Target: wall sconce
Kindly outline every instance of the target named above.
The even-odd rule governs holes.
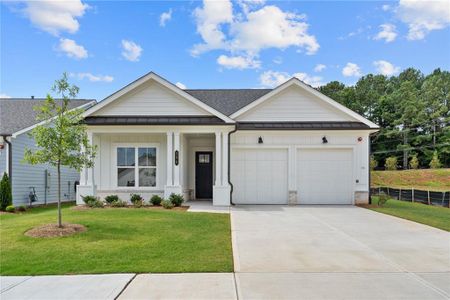
[[[357,141],[360,142],[362,142],[363,138],[362,137],[358,137]]]
[[[324,144],[328,143],[328,141],[325,135],[324,137],[323,135],[322,140],[323,145]]]
[[[179,162],[179,152],[177,149],[175,152],[175,165],[178,166]]]
[[[263,144],[263,140],[261,136],[258,138],[258,144]]]

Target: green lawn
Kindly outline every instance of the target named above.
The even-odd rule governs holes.
[[[368,208],[370,209],[379,212],[395,216],[413,221],[431,226],[448,231],[450,231],[450,209],[441,207],[425,205],[424,204],[407,202],[390,199],[385,205],[384,207],[379,207],[373,206]],[[373,204],[377,205],[378,201],[378,197],[373,197]]]
[[[81,224],[87,227],[87,231],[73,236],[53,238],[34,238],[25,236],[24,232],[35,226],[56,222],[56,208],[35,208],[23,214],[0,214],[0,275],[75,274],[102,273],[118,273],[133,272],[137,273],[156,272],[233,272],[230,225],[229,214],[188,213],[184,211],[178,211],[125,208],[84,210],[74,210],[66,206],[63,210],[63,222]]]

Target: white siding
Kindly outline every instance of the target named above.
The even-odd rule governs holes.
[[[93,114],[95,116],[120,115],[120,116],[141,115],[155,116],[168,115],[211,115],[210,113],[202,109],[180,96],[164,87],[158,83],[150,82],[139,87],[135,90],[120,97]]]
[[[48,165],[30,165],[23,162],[24,153],[25,147],[32,149],[36,149],[34,139],[30,138],[26,132],[12,139],[13,158],[12,181],[13,201],[14,205],[28,204],[28,197],[30,190],[30,186],[34,186],[39,200],[36,204],[40,204],[44,203],[45,195],[45,170],[47,169],[50,173],[50,187],[47,193],[47,203],[57,202],[57,172],[56,168]],[[75,170],[63,167],[61,169],[61,195],[63,200],[75,200],[74,182],[79,180],[79,173]]]
[[[322,100],[297,86],[292,86],[276,95],[271,99],[267,100],[261,104],[251,109],[247,112],[237,118],[238,121],[278,121],[282,122],[291,121],[354,121],[356,120],[326,103]]]

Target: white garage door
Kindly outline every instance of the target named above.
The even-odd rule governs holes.
[[[287,160],[288,158],[287,149],[233,149],[231,157],[231,180],[234,186],[233,195],[233,202],[239,204],[287,204],[288,196],[288,186],[287,181],[288,171]]]
[[[352,204],[353,179],[352,162],[352,149],[300,149],[297,153],[297,194],[299,204]]]

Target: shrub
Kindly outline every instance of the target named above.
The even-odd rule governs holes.
[[[370,170],[374,170],[377,166],[378,164],[377,160],[375,160],[374,156],[371,156],[370,159]]]
[[[113,207],[127,207],[128,203],[127,205],[127,202],[122,200],[117,200],[119,201],[112,202],[111,205]]]
[[[388,198],[389,198],[387,194],[383,192],[381,192],[378,197],[378,206],[380,206],[381,207],[385,205],[388,200]]]
[[[26,211],[26,207],[23,205],[22,205],[18,207],[17,210],[17,211],[24,212]]]
[[[12,204],[12,195],[11,186],[8,175],[5,171],[0,182],[0,210],[5,210],[7,206],[13,205]]]
[[[155,206],[157,206],[161,205],[161,203],[163,199],[158,195],[153,195],[150,200],[151,204]]]
[[[386,158],[385,165],[385,169],[388,170],[397,170],[398,165],[397,162],[397,157],[393,156]]]
[[[103,207],[103,203],[98,197],[87,195],[89,196],[82,196],[82,198],[86,205],[90,207],[95,208]]]
[[[434,151],[432,159],[429,165],[431,169],[437,169],[442,167],[442,165],[439,159],[439,156],[437,151]]]
[[[171,200],[165,199],[166,200],[162,200],[161,205],[166,209],[171,209],[175,206],[174,205]]]
[[[119,195],[109,195],[105,197],[105,201],[109,204],[110,204],[116,201],[120,200],[118,196]]]
[[[182,195],[178,194],[176,194],[172,193],[169,198],[169,199],[174,206],[181,206],[181,205],[184,201],[184,199]]]
[[[144,199],[143,198],[141,195],[137,194],[131,194],[130,196],[130,200],[132,204],[136,207],[141,207],[143,204]]]
[[[5,209],[6,212],[11,212],[11,213],[15,212],[15,208],[14,205],[8,205]]]
[[[410,170],[411,169],[418,169],[419,165],[419,161],[417,155],[418,154],[414,154],[411,159],[409,163]]]

